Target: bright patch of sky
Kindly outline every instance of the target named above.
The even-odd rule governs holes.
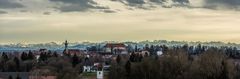
[[[63,7],[62,5],[65,0],[35,0],[31,1],[27,0],[23,0],[18,3],[23,4],[24,8],[13,8],[9,9],[0,7],[0,11],[5,11],[8,13],[0,14],[0,43],[11,43],[26,42],[31,43],[50,42],[55,41],[60,42],[65,40],[76,41],[111,41],[109,40],[118,41],[130,41],[153,40],[163,39],[170,40],[202,41],[216,41],[233,42],[240,43],[240,26],[239,28],[240,18],[239,11],[235,9],[227,9],[222,10],[218,8],[204,8],[204,1],[196,0],[191,0],[189,6],[177,7],[164,7],[158,6],[154,8],[144,9],[126,4],[117,1],[103,0],[95,0],[98,6],[85,4],[87,7],[79,9],[72,9],[77,11],[69,12],[64,12],[58,9],[65,7],[66,3]],[[148,6],[151,4],[143,4]],[[72,4],[71,2],[66,5]],[[45,5],[47,6],[40,6]]]

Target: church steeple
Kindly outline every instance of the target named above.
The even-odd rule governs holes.
[[[69,49],[68,48],[68,44],[67,39],[64,44],[65,46],[65,50]]]
[[[63,54],[67,55],[68,53],[68,41],[67,40],[64,42],[65,48],[63,52]]]

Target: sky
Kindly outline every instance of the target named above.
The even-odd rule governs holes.
[[[63,42],[64,40],[68,40],[74,42],[91,41],[95,42],[102,41],[131,41],[154,40],[173,40],[196,41],[218,41],[240,43],[240,0],[0,0],[0,44],[11,43],[32,43],[55,42]]]

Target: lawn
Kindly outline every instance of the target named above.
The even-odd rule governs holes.
[[[82,73],[83,78],[86,79],[96,79],[97,74],[95,73],[97,72],[93,72],[89,73],[85,72],[86,73]],[[104,79],[107,79],[108,73],[104,72]]]

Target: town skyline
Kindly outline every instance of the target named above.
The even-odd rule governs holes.
[[[0,79],[240,79],[240,0],[0,0]]]

